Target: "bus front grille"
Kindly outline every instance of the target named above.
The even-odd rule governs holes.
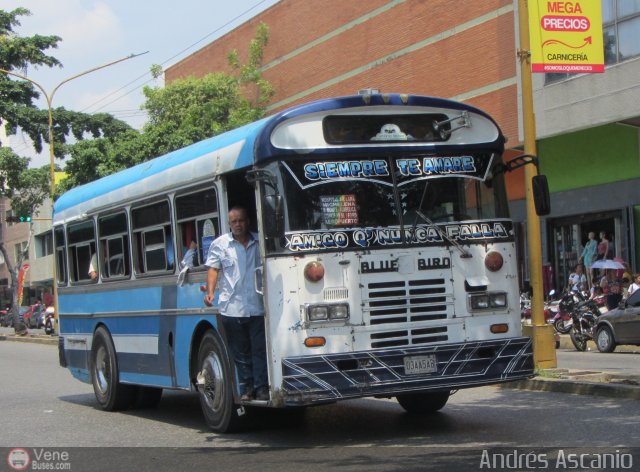
[[[451,296],[447,292],[445,278],[375,282],[367,283],[364,295],[364,312],[368,314],[368,321],[371,326],[383,326],[399,323],[421,323],[421,327],[405,329],[394,329],[371,333],[371,347],[378,348],[429,344],[448,340],[447,326],[425,326],[424,322],[434,321],[447,319]]]

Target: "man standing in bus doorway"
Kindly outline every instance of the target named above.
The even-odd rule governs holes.
[[[241,401],[269,399],[263,299],[256,291],[254,271],[260,264],[260,257],[258,235],[249,231],[249,219],[245,209],[241,207],[233,207],[229,212],[229,226],[232,232],[221,235],[211,244],[205,264],[208,268],[207,283],[207,293],[204,298],[204,302],[208,307],[213,305],[215,287],[219,284],[220,293],[219,304],[222,320],[231,352],[236,362],[240,386]]]

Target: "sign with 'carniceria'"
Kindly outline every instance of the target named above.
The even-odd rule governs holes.
[[[598,73],[605,72],[601,4],[601,0],[565,1],[529,0],[528,5],[532,72],[549,73]]]

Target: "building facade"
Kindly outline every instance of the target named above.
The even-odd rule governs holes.
[[[523,141],[518,49],[518,2],[514,0],[485,0],[481,2],[453,2],[446,0],[370,0],[366,2],[283,0],[166,70],[166,81],[218,71],[230,71],[226,55],[236,49],[243,58],[260,22],[269,26],[270,34],[263,61],[263,76],[276,88],[269,112],[323,97],[353,94],[366,87],[386,91],[438,96],[464,101],[487,111],[496,119],[508,139],[506,159],[519,154]],[[640,6],[637,1],[603,0],[603,10],[607,66],[604,74],[565,76],[534,74],[534,102],[540,170],[549,177],[553,213],[541,221],[544,263],[550,276],[549,284],[561,289],[579,257],[589,231],[609,233],[615,249],[615,255],[629,261],[633,270],[640,270],[640,247],[636,242],[640,221],[640,80]],[[508,191],[514,218],[519,224],[523,280],[527,278],[526,227],[523,170],[508,175]]]
[[[11,266],[16,268],[17,260],[17,252],[30,241],[28,256],[23,262],[22,268],[23,276],[23,290],[22,305],[29,305],[35,302],[36,297],[42,300],[51,298],[46,294],[52,294],[53,246],[51,228],[51,220],[47,218],[36,219],[31,223],[8,223],[6,218],[12,214],[9,200],[3,197],[0,201],[0,237],[7,250]],[[0,253],[0,306],[4,307],[12,301],[12,282],[7,262]],[[39,215],[51,215],[51,201],[47,201],[41,206]]]

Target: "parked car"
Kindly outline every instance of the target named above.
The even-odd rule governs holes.
[[[618,307],[611,310],[600,316],[597,321],[595,341],[599,352],[613,352],[617,345],[640,345],[640,291],[635,291],[628,299],[621,302]]]
[[[4,327],[8,326],[8,313],[9,309],[8,308],[6,309],[0,310],[0,326]]]
[[[1,319],[0,319],[2,326],[7,327],[14,327],[14,320],[12,315],[11,317],[11,313],[5,310],[2,310],[3,314]],[[31,310],[31,307],[25,306],[20,306],[19,309],[18,316],[24,320],[25,314]]]
[[[28,328],[33,329],[39,329],[44,327],[45,317],[45,312],[43,304],[35,304],[30,307],[30,309],[25,315],[24,321]]]

